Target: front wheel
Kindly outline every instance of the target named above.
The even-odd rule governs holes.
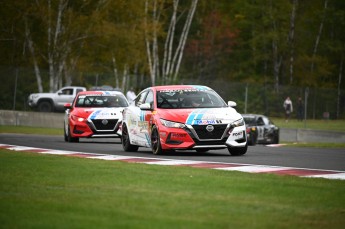
[[[161,147],[160,137],[159,135],[158,128],[155,126],[152,127],[151,140],[151,145],[153,154],[158,155],[163,153],[163,151]]]
[[[69,125],[68,127],[67,136],[64,138],[67,138],[67,141],[70,142],[79,142],[79,138],[77,137],[72,137]]]
[[[123,123],[122,128],[122,133],[121,140],[123,148],[126,152],[133,152],[137,151],[139,147],[135,145],[133,145],[130,143],[130,139],[128,130],[126,124]]]
[[[64,122],[64,139],[66,143],[68,140],[68,129],[66,129],[66,125]]]
[[[248,146],[247,144],[243,147],[228,147],[228,152],[229,150],[230,155],[235,156],[239,156],[244,155],[247,151]]]
[[[279,133],[276,133],[273,139],[273,144],[279,144]]]

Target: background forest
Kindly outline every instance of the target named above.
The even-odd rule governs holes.
[[[283,102],[286,96],[290,96],[295,105],[298,97],[302,98],[307,108],[307,116],[311,118],[323,118],[326,111],[332,119],[345,118],[345,84],[343,79],[345,48],[345,1],[339,0],[161,0],[0,0],[0,72],[1,82],[0,109],[17,110],[29,110],[26,102],[29,94],[35,92],[53,92],[65,85],[78,85],[88,87],[106,85],[118,88],[125,92],[132,86],[138,91],[151,85],[174,84],[200,84],[212,87],[226,100],[237,101],[239,113],[261,113],[273,116],[283,116]]]

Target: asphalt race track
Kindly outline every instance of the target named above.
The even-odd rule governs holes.
[[[142,157],[157,158],[175,160],[185,160],[230,163],[261,165],[291,167],[313,169],[330,170],[345,171],[345,149],[330,149],[287,147],[276,147],[261,145],[249,146],[247,153],[243,156],[230,156],[227,150],[215,150],[204,153],[197,153],[193,151],[183,151],[171,153],[164,155],[153,155],[149,148],[139,148],[139,152],[124,152],[121,144],[120,139],[80,139],[80,143],[69,143],[64,141],[63,136],[49,136],[37,135],[15,134],[0,134],[0,144],[14,145],[31,147],[49,149],[71,151],[112,155],[119,155],[137,157]]]

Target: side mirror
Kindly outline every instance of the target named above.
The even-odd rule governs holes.
[[[71,109],[72,108],[72,104],[70,103],[66,103],[65,105],[64,103],[64,108],[67,109]]]
[[[144,103],[145,104],[142,104],[138,107],[142,110],[152,110],[151,105],[148,103]]]
[[[237,103],[233,101],[228,101],[228,106],[231,107],[236,107],[237,105]]]

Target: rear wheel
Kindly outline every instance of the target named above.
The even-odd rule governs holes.
[[[130,139],[128,131],[126,124],[123,123],[122,126],[122,133],[121,140],[123,148],[126,152],[133,152],[137,151],[139,147],[135,145],[133,145],[130,143]]]
[[[39,103],[38,106],[38,110],[41,112],[51,112],[53,111],[53,107],[51,103],[48,101],[43,101]]]
[[[153,126],[152,129],[151,138],[151,142],[152,150],[153,154],[158,155],[163,153],[163,151],[161,147],[160,137],[159,135],[158,128],[155,126]]]
[[[244,155],[247,151],[248,146],[246,143],[245,147],[228,147],[228,152],[229,150],[230,155],[235,156],[239,156]]]

